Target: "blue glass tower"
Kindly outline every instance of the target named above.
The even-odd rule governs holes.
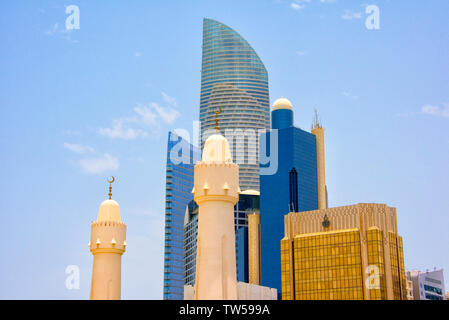
[[[186,207],[193,198],[192,192],[194,177],[194,163],[202,158],[199,150],[188,142],[170,131],[168,137],[166,172],[166,197],[165,220],[165,241],[164,264],[164,278],[163,299],[170,299],[179,300],[183,299],[184,283],[184,232],[183,230]]]
[[[228,138],[234,163],[239,164],[239,178],[241,191],[251,189],[259,191],[258,136],[258,130],[268,130],[270,123],[268,76],[266,69],[258,55],[245,39],[231,28],[217,21],[205,18],[203,24],[202,66],[201,73],[200,115],[202,147],[204,142],[210,133],[215,133],[215,112],[220,106],[222,110],[220,117],[220,130],[223,135]],[[227,133],[232,131],[232,137]],[[249,137],[253,132],[253,136]]]
[[[272,130],[264,134],[266,146],[260,150],[270,150],[269,143],[278,143],[277,171],[271,175],[260,175],[260,184],[261,254],[261,271],[262,285],[277,289],[279,297],[281,292],[280,240],[284,237],[284,215],[290,212],[298,212],[318,209],[317,162],[316,139],[315,135],[293,126],[293,113],[291,103],[286,99],[281,98],[274,103],[272,114]],[[273,130],[277,130],[278,141],[269,141],[274,137]],[[265,167],[261,163],[260,168]]]
[[[248,227],[244,226],[236,231],[236,261],[237,281],[242,282],[249,283],[249,272],[248,249]]]

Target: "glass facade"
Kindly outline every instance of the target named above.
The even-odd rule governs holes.
[[[172,132],[169,132],[168,137],[166,173],[166,195],[165,218],[165,236],[164,259],[164,276],[163,299],[170,299],[179,300],[183,299],[184,250],[183,246],[184,232],[184,220],[187,203],[192,200],[192,196],[194,165],[197,160],[200,160],[200,153],[198,149],[183,139]]]
[[[290,250],[289,239],[282,239],[281,242],[281,285],[282,293],[281,291],[282,300],[291,300],[292,295],[291,280],[291,266],[290,261],[292,261]]]
[[[237,281],[242,282],[249,283],[249,275],[248,252],[248,227],[244,226],[239,228],[236,232],[236,263]]]
[[[331,300],[335,299],[346,300],[363,299],[362,269],[360,247],[360,240],[358,230],[334,233],[326,233],[308,236],[297,236],[294,240],[294,273],[295,296],[297,300]]]
[[[279,241],[284,237],[284,215],[291,211],[299,212],[318,209],[316,138],[313,134],[292,126],[277,130],[278,142],[278,167],[276,173],[269,175],[260,175],[261,210],[260,214],[261,224],[261,273],[262,285],[278,289],[279,297],[282,291],[281,284],[281,273]],[[269,150],[271,131],[265,134],[266,148],[260,150]],[[285,110],[277,110],[272,113],[280,111]]]
[[[407,299],[405,275],[402,275],[403,258],[401,238],[392,232],[388,232],[389,243],[384,243],[383,232],[375,226],[366,230],[366,241],[361,239],[359,229],[352,229],[296,235],[293,240],[285,237],[280,243],[281,255],[282,300],[359,300],[368,299],[365,289],[365,285],[369,289],[369,300],[384,300],[388,299],[386,283],[387,274],[391,276],[392,284],[392,294],[391,299],[398,300]],[[389,245],[390,257],[390,267],[387,271],[384,250]],[[363,250],[367,254],[367,269],[365,266],[363,260]],[[379,277],[373,277],[376,273]]]
[[[188,209],[188,214],[185,220],[184,231],[184,285],[194,285],[195,281],[196,259],[197,245],[198,223],[198,206],[193,199],[189,204]]]
[[[423,286],[425,291],[432,293],[436,293],[440,295],[443,295],[443,293],[441,289],[442,288],[437,288],[432,286],[426,285]]]
[[[371,300],[385,300],[387,297],[386,287],[385,280],[385,270],[384,251],[382,231],[376,228],[372,228],[367,231],[367,237],[368,259],[368,264],[377,267],[380,273],[379,288],[374,288],[370,289],[370,296]]]
[[[239,177],[241,191],[250,189],[259,190],[258,145],[258,130],[269,128],[270,121],[269,100],[268,75],[265,67],[257,54],[247,41],[231,28],[217,21],[205,18],[203,22],[203,35],[201,81],[200,110],[201,134],[202,139],[201,148],[207,136],[215,131],[215,112],[220,106],[222,111],[219,117],[219,125],[221,133],[228,138],[234,163],[239,164]]]
[[[249,277],[248,252],[248,214],[260,211],[259,195],[240,194],[238,203],[234,206],[235,229],[236,239],[236,259],[237,281],[248,282]],[[184,263],[184,283],[187,285],[195,285],[196,255],[197,238],[198,222],[198,207],[194,201],[190,202],[188,208],[188,214],[186,217],[184,231],[184,246],[185,252]]]
[[[404,264],[402,242],[402,237],[398,236],[391,232],[388,232],[388,239],[390,247],[390,254],[391,268],[393,283],[393,295],[395,300],[399,300],[406,295],[406,282]]]

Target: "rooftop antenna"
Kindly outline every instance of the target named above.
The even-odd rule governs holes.
[[[315,107],[314,112],[314,117],[312,125],[312,129],[318,128],[322,128],[322,126],[318,113],[317,109]]]
[[[113,176],[111,176],[111,179],[107,179],[107,181],[109,184],[109,190],[108,197],[109,195],[109,200],[111,200],[112,192],[112,188],[111,184],[115,181],[115,177]]]
[[[218,133],[219,130],[218,121],[218,116],[222,111],[221,107],[219,106],[218,105],[219,110],[218,111],[214,111],[215,115],[215,129]]]

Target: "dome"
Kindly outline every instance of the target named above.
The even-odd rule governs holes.
[[[276,100],[273,105],[273,112],[274,110],[283,109],[287,109],[292,110],[292,105],[290,101],[288,99],[284,98],[280,98]]]
[[[102,202],[98,213],[97,222],[109,221],[110,222],[117,222],[121,223],[120,210],[119,204],[115,201],[110,199]]]
[[[219,134],[214,134],[209,137],[206,141],[204,146],[202,158],[202,162],[232,162],[229,144],[226,138]]]
[[[246,195],[255,195],[260,196],[260,192],[256,190],[250,189],[246,190],[245,189],[242,193],[241,191],[241,194]]]

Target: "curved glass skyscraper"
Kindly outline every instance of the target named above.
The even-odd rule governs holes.
[[[259,191],[259,151],[258,136],[259,130],[270,129],[270,115],[268,77],[267,70],[255,51],[244,38],[227,26],[217,21],[205,18],[203,22],[203,35],[201,85],[200,110],[201,132],[201,149],[208,136],[215,132],[215,111],[222,110],[219,116],[219,127],[221,132],[229,141],[234,162],[238,163],[240,168],[240,190],[254,189]]]

